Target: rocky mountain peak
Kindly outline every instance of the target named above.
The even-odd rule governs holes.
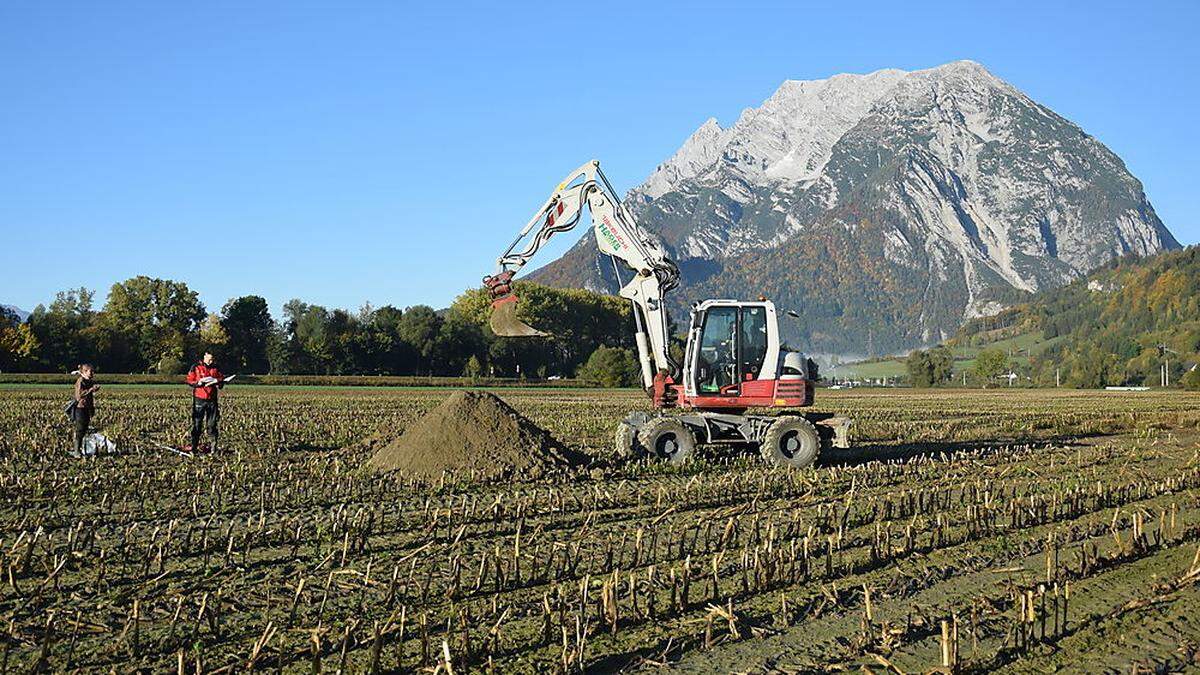
[[[656,198],[684,179],[693,178],[715,162],[724,146],[723,139],[725,132],[719,125],[715,118],[709,118],[687,139],[675,154],[657,168],[638,189],[638,193],[649,199]]]
[[[880,350],[897,350],[938,341],[953,333],[965,319],[995,311],[1020,293],[1061,285],[1120,254],[1146,255],[1179,246],[1155,214],[1138,181],[1119,158],[1100,142],[975,62],[964,60],[918,71],[886,70],[814,80],[787,80],[757,108],[747,108],[728,129],[709,118],[627,198],[641,225],[662,237],[685,272],[684,286],[673,300],[680,309],[699,298],[768,295],[806,315],[805,325],[788,328],[788,340],[809,350],[853,353],[870,342]],[[589,236],[562,259],[533,274],[542,281],[597,289],[610,286]]]

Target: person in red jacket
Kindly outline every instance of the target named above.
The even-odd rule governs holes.
[[[225,378],[215,363],[213,353],[205,351],[201,361],[193,366],[188,373],[186,381],[193,390],[192,420],[190,452],[198,449],[202,433],[206,428],[212,438],[213,450],[216,450],[219,432],[219,414],[218,393],[224,385]]]

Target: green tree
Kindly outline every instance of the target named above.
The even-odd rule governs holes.
[[[953,355],[949,348],[942,345],[928,351],[916,350],[910,354],[905,363],[910,380],[914,387],[930,387],[945,383],[952,376],[953,362]]]
[[[434,370],[434,361],[443,320],[431,307],[419,305],[405,310],[398,324],[398,335],[411,349],[416,361],[413,365],[413,372],[420,374],[432,374]]]
[[[327,330],[329,312],[323,307],[315,305],[308,305],[297,300],[292,300],[285,307],[285,314],[289,316],[289,322],[297,356],[294,372],[305,373],[327,374],[331,372],[332,350],[330,337]]]
[[[930,359],[928,353],[923,350],[918,349],[910,353],[905,362],[906,369],[912,386],[922,388],[930,387],[933,383],[931,375]]]
[[[940,345],[929,352],[929,356],[931,372],[931,379],[936,384],[943,384],[950,380],[953,375],[953,367],[954,359],[952,351],[946,346]]]
[[[997,377],[1008,372],[1009,368],[1008,356],[1004,350],[997,348],[987,348],[977,354],[973,370],[974,375],[987,386],[995,382]]]
[[[386,305],[373,310],[365,327],[370,332],[370,356],[375,372],[386,374],[405,374],[415,361],[412,351],[399,335],[399,326],[403,311],[391,305]]]
[[[206,313],[197,293],[191,290],[182,282],[139,276],[113,285],[100,319],[110,330],[126,336],[133,346],[137,361],[135,367],[141,369],[151,366],[195,335]]]
[[[435,356],[436,367],[439,372],[447,374],[462,373],[468,360],[486,354],[486,340],[480,327],[451,309],[441,323],[436,341]]]
[[[580,378],[607,388],[636,386],[640,379],[640,372],[637,360],[631,350],[620,348],[602,347],[595,350],[577,373]]]
[[[270,353],[271,363],[271,372],[275,374],[292,374],[313,372],[305,369],[305,355],[303,346],[296,334],[298,323],[306,310],[307,305],[298,299],[292,299],[285,304],[283,310],[283,320],[276,325]]]
[[[85,361],[98,360],[95,330],[90,330],[96,316],[92,306],[94,295],[92,291],[82,287],[57,293],[54,301],[47,307],[39,305],[28,318],[26,323],[38,343],[38,348],[30,366],[38,370],[68,371]]]
[[[266,347],[266,356],[271,367],[271,375],[289,375],[300,371],[296,370],[302,356],[298,341],[293,340],[287,329],[286,325],[277,324],[271,330],[271,336]]]
[[[480,376],[483,371],[482,363],[477,355],[471,355],[468,359],[464,367],[463,374],[473,379]]]
[[[370,322],[373,328],[377,330],[396,334],[400,320],[403,315],[403,310],[390,305],[386,305],[373,310],[370,316]]]
[[[325,331],[327,344],[329,349],[328,363],[326,372],[337,374],[350,374],[356,372],[356,364],[362,351],[362,346],[357,318],[344,309],[335,309],[328,313]]]
[[[271,367],[268,350],[274,325],[266,300],[259,296],[250,295],[232,299],[225,304],[222,310],[221,325],[228,337],[222,360],[229,369],[254,373],[266,373]]]
[[[169,338],[163,346],[162,351],[158,359],[152,366],[156,373],[176,375],[186,373],[189,365],[185,359],[185,351],[183,338],[180,334]]]
[[[1077,388],[1100,388],[1113,385],[1121,384],[1123,379],[1118,357],[1094,343],[1089,342],[1082,345],[1079,352],[1073,355],[1068,362],[1068,384]]]
[[[491,299],[485,289],[472,289],[459,296],[450,309],[482,328],[487,342],[491,364],[504,374],[514,374],[518,362],[523,373],[544,371],[564,374],[576,371],[599,346],[632,348],[634,331],[630,304],[626,299],[578,289],[562,289],[519,281],[516,286],[518,318],[530,325],[549,334],[547,338],[500,338],[492,334],[488,325],[491,312]],[[519,340],[520,344],[510,344],[510,340]]]
[[[213,313],[209,313],[199,328],[199,336],[204,348],[207,349],[225,346],[229,341],[229,336],[222,325],[219,316]]]

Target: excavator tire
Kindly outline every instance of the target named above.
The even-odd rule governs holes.
[[[814,425],[803,417],[779,417],[769,427],[759,448],[761,454],[768,462],[778,466],[784,466],[796,468],[806,468],[812,466],[820,452],[822,444],[820,436]]]
[[[618,424],[615,435],[615,450],[618,456],[631,459],[643,457],[646,453],[645,448],[641,444],[638,438],[637,431],[634,426],[625,421],[623,421]]]
[[[671,464],[682,464],[692,455],[696,444],[695,437],[691,430],[679,420],[669,417],[660,417],[650,421],[640,430],[639,441],[651,457],[667,461]]]

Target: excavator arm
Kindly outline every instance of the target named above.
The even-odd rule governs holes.
[[[498,259],[496,273],[483,279],[492,297],[491,329],[498,335],[520,337],[545,336],[516,317],[516,296],[511,285],[517,272],[534,257],[540,248],[555,235],[573,229],[580,222],[585,205],[591,213],[593,230],[599,249],[632,271],[632,278],[620,288],[619,295],[632,302],[636,331],[635,335],[644,387],[648,390],[655,386],[656,373],[665,372],[673,379],[678,379],[678,367],[670,358],[668,350],[668,314],[663,300],[664,294],[679,286],[679,270],[666,254],[661,243],[640,227],[618,198],[600,169],[599,162],[592,160],[568,174]]]

